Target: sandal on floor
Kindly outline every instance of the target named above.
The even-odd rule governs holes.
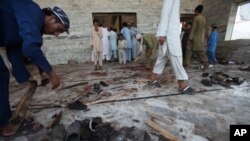
[[[159,81],[155,80],[156,81],[148,81],[148,86],[160,88],[161,87],[161,83],[160,85]]]
[[[186,86],[183,90],[180,91],[184,94],[194,94],[195,90],[191,87],[190,86]]]
[[[211,87],[212,86],[212,82],[208,79],[202,79],[201,82],[204,86]]]
[[[243,67],[239,68],[239,70],[248,71],[250,71],[250,66],[246,66],[248,67]]]
[[[84,104],[78,100],[72,103],[70,103],[68,104],[68,108],[72,110],[86,110],[87,109],[87,105]]]

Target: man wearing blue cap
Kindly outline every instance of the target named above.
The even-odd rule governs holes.
[[[57,36],[66,31],[67,33],[70,25],[69,19],[66,14],[59,7],[41,9],[38,5],[31,0],[1,0],[0,3],[0,47],[5,46],[6,52],[8,59],[12,65],[12,75],[16,78],[17,82],[22,83],[26,82],[28,83],[31,78],[29,73],[25,67],[22,58],[23,55],[28,57],[31,61],[49,75],[52,85],[52,89],[57,88],[60,84],[60,80],[58,76],[45,57],[41,49],[43,42],[42,34],[46,34],[53,35]],[[9,100],[9,77],[10,79],[9,71],[6,66],[0,54],[0,130],[2,130],[2,135],[6,136],[15,134],[10,125],[9,122],[11,115]]]

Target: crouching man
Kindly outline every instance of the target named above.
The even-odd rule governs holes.
[[[22,57],[24,55],[28,57],[34,64],[40,68],[49,75],[50,81],[52,84],[52,89],[57,88],[60,84],[60,80],[56,72],[51,66],[44,55],[41,49],[43,42],[43,34],[53,35],[57,36],[63,32],[68,31],[70,24],[69,20],[67,16],[62,9],[58,8],[59,7],[41,9],[36,3],[31,0],[1,0],[0,5],[0,47],[5,45],[8,59],[12,66],[12,75],[16,78],[17,82],[22,83],[28,82],[31,78],[30,74],[26,68],[23,62]],[[0,126],[3,136],[7,136],[15,134],[15,129],[10,125],[9,121],[11,117],[11,113],[9,99],[9,81],[10,77],[9,72],[4,62],[2,57],[0,55]]]

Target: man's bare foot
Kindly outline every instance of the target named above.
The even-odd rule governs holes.
[[[16,132],[16,126],[11,124],[8,124],[1,128],[2,130],[2,136],[10,136],[15,134]]]

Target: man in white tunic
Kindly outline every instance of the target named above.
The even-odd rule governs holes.
[[[111,57],[110,55],[109,42],[110,32],[107,27],[102,27],[101,30],[102,28],[103,38],[102,37],[103,45],[103,59],[107,61],[109,61]]]
[[[114,58],[113,59],[117,60],[118,59],[117,50],[117,39],[118,41],[117,33],[115,28],[112,28],[110,34],[110,41],[109,39],[110,43],[110,53],[111,51],[110,56]]]
[[[161,17],[159,25],[158,24],[157,36],[159,39],[159,52],[156,63],[155,63],[152,76],[151,75],[151,80],[150,84],[154,86],[160,86],[159,82],[156,79],[157,74],[162,74],[166,63],[167,62],[167,58],[169,59],[173,68],[175,76],[178,81],[179,86],[179,90],[183,93],[188,94],[194,93],[194,89],[187,85],[185,81],[188,80],[188,76],[182,64],[182,53],[180,37],[180,17],[179,12],[180,0],[164,0],[163,3],[163,7],[161,13]]]

